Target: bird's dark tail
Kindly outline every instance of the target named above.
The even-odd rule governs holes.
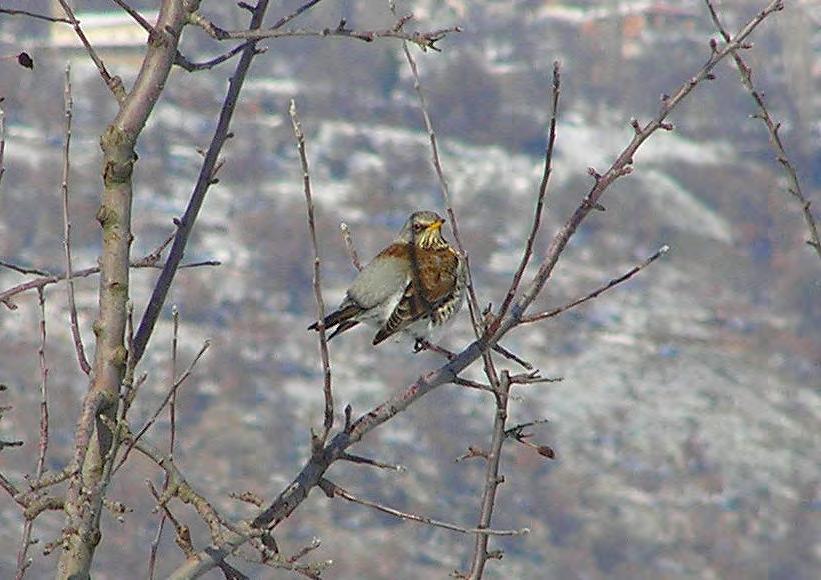
[[[324,325],[326,329],[331,329],[336,326],[334,330],[328,337],[328,341],[337,335],[350,329],[359,324],[359,321],[350,319],[360,313],[362,309],[358,305],[352,304],[334,311],[324,318]],[[318,330],[318,321],[308,327],[309,330]]]

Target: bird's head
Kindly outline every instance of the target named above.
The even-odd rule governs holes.
[[[398,240],[404,243],[413,243],[418,247],[423,249],[447,247],[448,243],[442,236],[441,229],[446,220],[433,211],[418,211],[411,214],[400,233]]]

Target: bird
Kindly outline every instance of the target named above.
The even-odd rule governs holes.
[[[467,276],[464,260],[442,235],[441,229],[446,220],[433,211],[416,211],[410,215],[397,237],[361,270],[347,291],[339,307],[323,319],[325,329],[333,329],[328,341],[363,322],[378,329],[371,343],[375,346],[401,331],[415,338],[415,351],[421,350],[423,342],[453,319],[464,303]],[[319,322],[314,322],[308,329],[319,330]]]

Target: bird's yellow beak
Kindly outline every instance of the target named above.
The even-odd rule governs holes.
[[[440,230],[442,226],[445,222],[447,220],[441,219],[433,223],[428,227],[435,230]]]

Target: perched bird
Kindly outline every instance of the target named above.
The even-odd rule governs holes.
[[[402,330],[414,337],[418,343],[451,319],[461,307],[465,297],[466,273],[463,261],[441,234],[441,227],[446,221],[433,211],[417,211],[410,216],[396,239],[360,271],[339,307],[323,319],[325,327],[333,330],[329,339],[352,328],[362,322],[378,328],[372,344],[376,345]],[[318,322],[308,328],[318,330]]]

